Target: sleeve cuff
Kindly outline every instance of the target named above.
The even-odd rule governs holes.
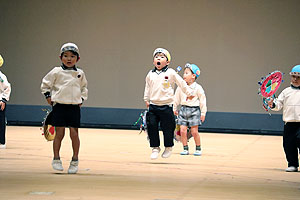
[[[51,97],[50,92],[46,92],[44,93],[45,97],[46,98],[47,98]]]
[[[271,109],[274,109],[276,106],[274,102],[273,103]]]
[[[3,97],[1,101],[5,103],[7,103],[7,100],[4,98]]]

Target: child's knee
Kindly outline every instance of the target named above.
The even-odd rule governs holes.
[[[78,130],[74,129],[70,129],[70,137],[72,140],[75,139],[79,139],[78,132]]]

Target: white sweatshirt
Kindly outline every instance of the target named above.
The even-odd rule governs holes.
[[[87,82],[84,72],[80,69],[76,68],[65,68],[61,67],[55,67],[43,78],[41,86],[41,90],[43,94],[51,92],[51,100],[54,102],[64,104],[81,104],[83,100],[87,100],[88,95]]]
[[[0,101],[5,101],[3,102],[9,101],[11,90],[11,86],[7,79],[7,78],[0,70]]]
[[[181,105],[193,107],[199,106],[201,111],[201,116],[205,116],[207,111],[206,100],[205,92],[204,91],[201,85],[200,85],[195,82],[188,86],[195,92],[193,92],[195,96],[193,99],[187,99],[187,95],[186,94],[182,92],[181,88],[178,87],[176,90],[175,95],[173,111],[178,111],[178,105]]]
[[[162,105],[172,105],[174,101],[174,91],[175,83],[185,92],[186,92],[188,96],[189,96],[193,95],[193,91],[189,88],[185,81],[172,69],[167,67],[166,67],[161,70],[154,70],[156,69],[149,71],[149,72],[146,77],[146,83],[144,93],[144,101],[146,101],[152,104],[161,106]]]
[[[286,122],[300,122],[300,89],[295,88],[291,87],[287,87],[289,88],[285,88],[280,94],[277,99],[274,100],[275,106],[276,107],[270,110],[278,111],[282,109],[283,107],[283,121]]]

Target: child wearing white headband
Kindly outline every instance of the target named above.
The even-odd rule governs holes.
[[[172,151],[175,126],[175,119],[173,111],[174,95],[174,88],[176,83],[190,98],[193,98],[191,89],[189,89],[186,83],[173,69],[169,68],[169,66],[171,59],[170,53],[165,49],[161,48],[156,48],[153,54],[153,61],[154,69],[150,70],[146,77],[146,81],[144,93],[144,100],[148,109],[146,117],[146,121],[148,130],[148,134],[150,142],[150,146],[152,149],[151,159],[157,159],[159,154],[160,150],[159,123],[163,132],[164,138],[164,143],[165,149],[162,155],[163,158],[167,158],[171,156]]]

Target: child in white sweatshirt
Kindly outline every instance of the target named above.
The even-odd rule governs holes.
[[[5,139],[6,131],[6,113],[5,115],[6,109],[6,105],[9,100],[10,95],[11,91],[11,86],[7,79],[7,78],[0,70],[0,149],[5,149],[6,147],[6,137]],[[4,60],[0,54],[0,67],[3,65],[4,61]]]
[[[172,151],[175,126],[175,119],[173,111],[174,91],[175,83],[185,91],[189,97],[189,98],[193,98],[191,89],[189,89],[186,83],[173,69],[168,67],[170,63],[171,59],[170,53],[165,49],[161,48],[157,48],[153,54],[153,63],[155,68],[149,71],[147,75],[144,93],[144,100],[148,109],[146,117],[146,121],[148,130],[148,134],[150,142],[150,146],[152,149],[151,159],[157,159],[160,151],[159,124],[163,132],[164,138],[164,143],[165,149],[162,155],[163,158],[167,158],[171,156]]]
[[[78,47],[73,43],[66,43],[61,47],[60,54],[60,58],[63,64],[59,67],[55,67],[42,79],[41,89],[47,100],[48,104],[53,106],[52,112],[53,112],[53,125],[56,129],[56,135],[53,144],[54,157],[52,163],[53,170],[63,171],[63,168],[59,152],[61,147],[61,143],[65,134],[65,128],[69,127],[70,131],[70,135],[72,142],[73,154],[68,171],[69,174],[77,173],[78,169],[78,158],[80,143],[78,129],[80,125],[80,121],[81,113],[80,108],[84,100],[87,100],[88,91],[87,86],[87,81],[83,71],[74,65],[80,60]]]
[[[298,157],[300,148],[300,65],[295,65],[297,66],[293,67],[290,73],[291,79],[291,86],[284,89],[276,99],[271,99],[268,103],[269,107],[274,111],[278,111],[283,109],[283,120],[285,123],[284,127],[283,142],[283,146],[288,164],[288,168],[286,168],[286,172],[294,172],[298,171],[299,161]]]
[[[192,89],[195,96],[192,100],[188,99],[185,93],[182,92],[181,88],[177,88],[175,93],[174,108],[174,114],[178,116],[178,124],[180,125],[181,141],[183,145],[183,151],[179,154],[184,155],[189,155],[189,150],[187,136],[187,130],[189,126],[192,135],[193,135],[196,146],[196,149],[194,153],[195,156],[199,156],[202,155],[201,145],[200,141],[200,137],[198,133],[198,126],[204,122],[207,110],[206,103],[206,98],[205,93],[201,85],[197,84],[196,81],[200,74],[200,70],[197,65],[186,63],[183,77],[190,89]],[[180,109],[178,113],[178,107],[180,104]]]

